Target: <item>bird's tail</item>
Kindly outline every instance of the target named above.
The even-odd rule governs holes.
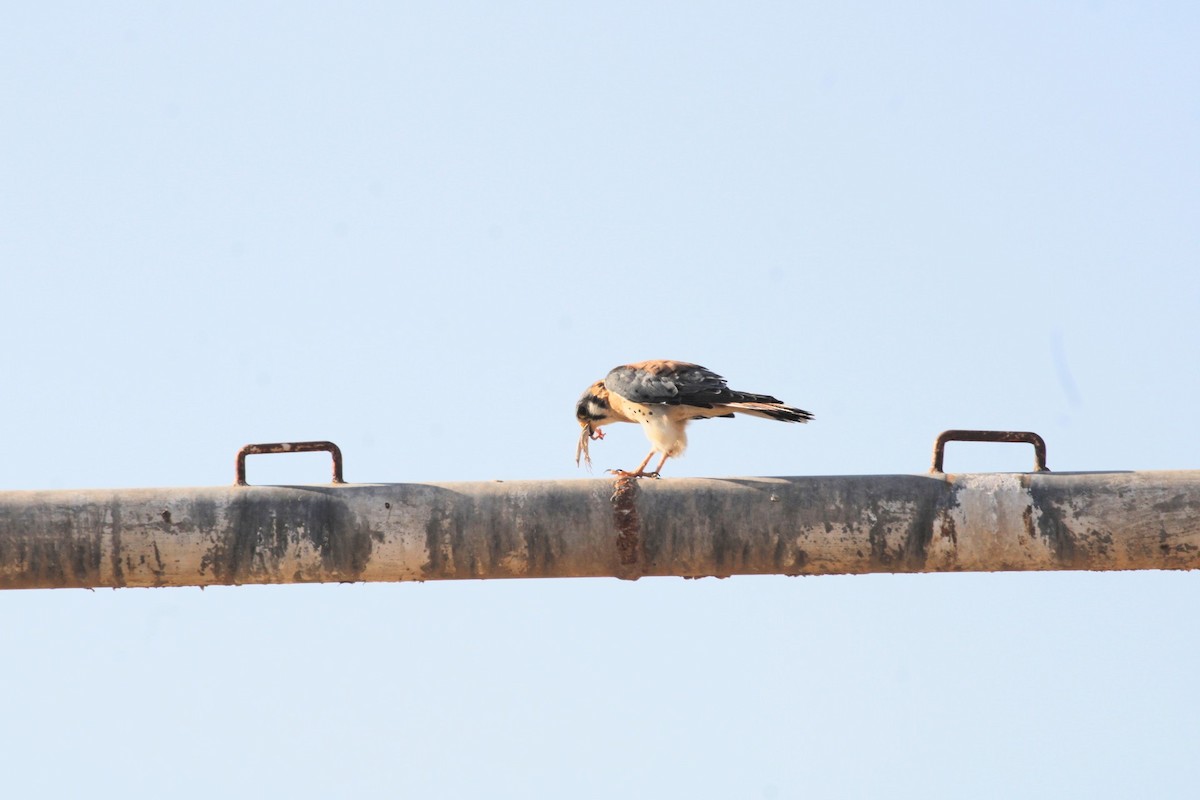
[[[814,418],[811,413],[801,409],[784,405],[780,401],[771,402],[753,401],[751,402],[739,402],[727,404],[723,407],[731,411],[778,421],[804,423]]]

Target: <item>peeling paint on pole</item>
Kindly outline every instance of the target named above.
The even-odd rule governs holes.
[[[258,487],[0,493],[0,588],[102,587],[546,577],[777,574],[1085,569],[1192,569],[1200,567],[1200,472],[1120,472],[715,479],[644,480],[622,492],[614,481],[517,482]]]

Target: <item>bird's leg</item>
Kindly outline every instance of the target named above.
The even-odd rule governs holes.
[[[669,457],[668,453],[664,453],[661,459],[655,469],[652,475],[657,478]]]
[[[621,478],[632,478],[647,477],[658,478],[658,471],[648,473],[644,472],[645,468],[657,451],[652,449],[648,455],[634,471],[630,472],[618,469],[608,470],[609,473],[616,475]],[[659,465],[660,470],[663,463],[665,463],[666,457],[665,455]]]

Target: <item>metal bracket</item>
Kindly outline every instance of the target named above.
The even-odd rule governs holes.
[[[1000,442],[1007,443],[1027,443],[1033,445],[1035,453],[1034,472],[1048,472],[1046,465],[1046,446],[1042,437],[1036,433],[1020,431],[999,431],[959,430],[944,430],[935,440],[931,473],[943,473],[945,444],[950,441]]]
[[[239,450],[236,457],[235,485],[247,486],[246,477],[245,460],[247,455],[326,451],[331,454],[333,464],[332,483],[337,484],[346,483],[343,479],[343,460],[340,448],[334,443],[326,441],[253,444],[246,445]]]

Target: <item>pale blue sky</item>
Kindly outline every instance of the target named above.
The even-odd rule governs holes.
[[[1197,465],[1200,337],[1200,7],[1183,3],[869,4],[294,4],[3,3],[0,19],[0,387],[2,489],[228,484],[235,450],[247,442],[329,438],[342,445],[351,482],[588,477],[573,466],[575,397],[615,364],[661,356],[702,362],[744,390],[770,392],[817,414],[806,428],[751,420],[696,425],[689,453],[667,476],[921,473],[936,432],[949,427],[1032,429],[1047,438],[1051,469],[1186,469]],[[12,796],[173,796],[922,797],[1189,797],[1200,738],[1200,579],[1193,574],[1058,574],[612,581],[608,580],[0,593],[1,768]],[[950,446],[950,471],[1027,469],[1029,447]],[[324,481],[325,455],[250,461],[253,483]],[[632,425],[592,447],[597,469],[636,464],[647,447]]]

